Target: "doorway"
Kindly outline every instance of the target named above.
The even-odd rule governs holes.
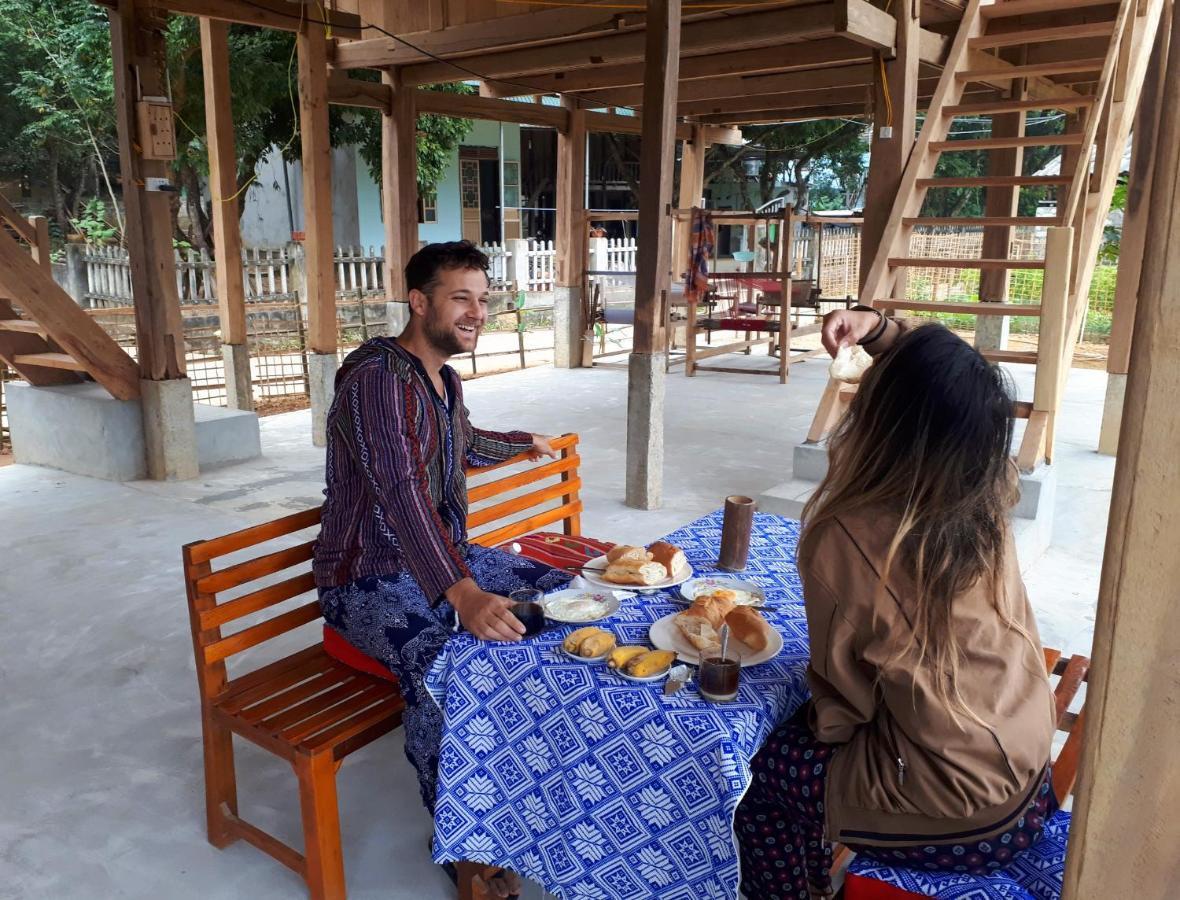
[[[499,159],[479,159],[480,238],[483,244],[499,243],[501,239],[501,213]]]

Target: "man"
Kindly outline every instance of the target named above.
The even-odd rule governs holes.
[[[424,804],[433,815],[442,720],[440,711],[424,689],[423,680],[457,623],[481,640],[518,641],[525,628],[509,611],[508,593],[526,587],[557,588],[571,576],[505,552],[466,543],[466,465],[488,465],[526,451],[555,456],[546,436],[516,431],[500,433],[472,428],[463,402],[461,379],[446,362],[452,355],[473,351],[487,318],[489,259],[469,241],[429,244],[412,257],[405,270],[411,318],[402,336],[372,339],[347,356],[336,378],[335,398],[328,415],[325,502],[320,536],[315,549],[314,570],[325,620],[354,646],[388,666],[398,677],[406,708],[403,717],[406,753],[417,772]]]

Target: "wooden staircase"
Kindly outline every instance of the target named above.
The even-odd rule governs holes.
[[[1037,351],[983,351],[991,361],[1036,364],[1034,400],[1016,404],[1016,416],[1029,419],[1016,462],[1024,472],[1052,458],[1054,422],[1075,342],[1078,338],[1104,225],[1165,0],[1001,0],[988,4],[969,0],[923,126],[907,162],[896,199],[860,295],[861,302],[890,314],[942,312],[980,316],[1032,316],[1040,319]],[[951,302],[907,297],[906,271],[920,267],[980,269],[980,295],[976,301]],[[916,227],[984,228],[983,256],[948,260],[910,255],[911,238]],[[928,191],[949,188],[977,188],[989,191],[983,216],[930,217],[921,215]],[[1006,163],[993,157],[990,172],[1009,164],[1011,171],[972,177],[940,177],[936,172],[941,155],[969,151],[1007,154]],[[824,394],[807,438],[808,443],[821,441],[841,417],[856,388],[831,382]],[[1040,303],[1014,303],[1007,300],[1007,272],[1022,269],[1044,270]],[[1058,214],[1051,219],[1016,215],[1019,190],[1033,186],[1054,189]],[[1010,257],[1012,227],[1047,226],[1044,259],[1018,259]],[[1021,174],[1021,150],[1037,146],[1061,147],[1060,173],[1047,175]],[[1025,113],[1050,109],[1067,114],[1065,133],[1043,136],[1025,133]],[[963,117],[992,119],[991,135],[969,140],[949,140],[953,123]],[[965,87],[980,84],[999,89],[995,99],[962,103]]]
[[[47,223],[43,217],[23,218],[4,198],[0,196],[0,359],[32,385],[45,386],[79,383],[90,377],[118,399],[133,399],[139,396],[139,366],[53,279],[50,266]]]

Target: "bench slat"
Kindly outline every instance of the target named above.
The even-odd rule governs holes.
[[[1045,647],[1043,651],[1045,659],[1045,667],[1048,674],[1050,675],[1054,674],[1056,665],[1062,654],[1061,650]]]
[[[550,462],[543,466],[529,469],[517,474],[471,487],[468,491],[468,503],[472,504],[512,489],[536,482],[548,477],[578,468],[581,458],[576,454]]]
[[[241,677],[230,683],[229,689],[219,696],[218,705],[226,712],[235,714],[245,707],[271,696],[277,692],[288,688],[316,674],[341,666],[324,652],[321,643]]]
[[[216,594],[268,575],[283,571],[287,568],[313,558],[314,541],[308,541],[295,546],[266,554],[225,568],[200,578],[195,584],[199,593]]]
[[[476,528],[506,517],[514,513],[526,510],[555,499],[576,494],[582,485],[580,479],[574,478],[567,481],[558,482],[549,486],[473,512],[468,515],[468,528]]]
[[[396,720],[389,725],[389,730],[401,723],[401,713],[406,706],[400,694],[395,694],[382,701],[379,705],[366,710],[363,714],[319,733],[304,741],[301,745],[313,753],[324,747],[334,747],[347,742],[371,728],[378,726],[391,716],[396,716]]]
[[[360,679],[353,675],[337,682],[327,690],[323,690],[303,701],[276,712],[264,719],[256,721],[258,725],[268,731],[277,734],[290,727],[295,726],[337,705],[362,692],[370,684],[366,680]],[[251,710],[247,710],[244,715],[248,716]]]
[[[355,678],[355,672],[340,667],[318,672],[312,677],[281,691],[274,692],[252,704],[242,707],[239,715],[245,720],[252,723],[259,723],[281,712],[292,708],[308,698]]]
[[[1089,664],[1089,659],[1079,655],[1074,655],[1069,660],[1055,691],[1055,696],[1057,723],[1061,722],[1080,686],[1087,675]]]
[[[302,741],[328,728],[352,718],[379,703],[389,694],[392,688],[392,684],[374,679],[363,690],[341,703],[321,713],[284,730],[280,733],[280,737],[293,743]]]
[[[580,500],[572,503],[568,503],[549,511],[500,527],[471,539],[482,546],[495,546],[553,523],[581,513],[583,507]]]
[[[316,620],[321,615],[318,600],[309,603],[205,646],[203,652],[205,664],[217,662],[309,622]]]
[[[1052,782],[1055,794],[1061,803],[1073,789],[1076,782],[1081,755],[1085,709],[1079,712],[1066,740],[1053,764]]]
[[[275,520],[246,528],[232,533],[208,540],[189,543],[184,549],[189,559],[194,563],[206,562],[221,556],[314,526],[321,521],[321,506],[295,513]]]
[[[266,608],[316,589],[314,574],[309,571],[302,574],[223,603],[212,609],[199,613],[201,630],[215,628]]]

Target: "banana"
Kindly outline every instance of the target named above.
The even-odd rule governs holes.
[[[618,669],[622,668],[632,659],[642,654],[647,652],[647,648],[640,646],[623,646],[617,648],[611,652],[607,659],[607,666],[612,669]]]
[[[635,677],[645,677],[658,674],[670,667],[676,658],[676,653],[672,651],[660,650],[654,650],[635,657],[625,665],[625,672]]]
[[[609,652],[616,645],[616,640],[613,634],[600,630],[597,632],[582,640],[578,648],[579,655],[585,658],[593,658],[601,656]]]
[[[563,642],[563,648],[565,652],[574,655],[578,653],[579,646],[581,642],[592,635],[601,632],[600,628],[593,626],[588,626],[576,630],[567,635]]]

